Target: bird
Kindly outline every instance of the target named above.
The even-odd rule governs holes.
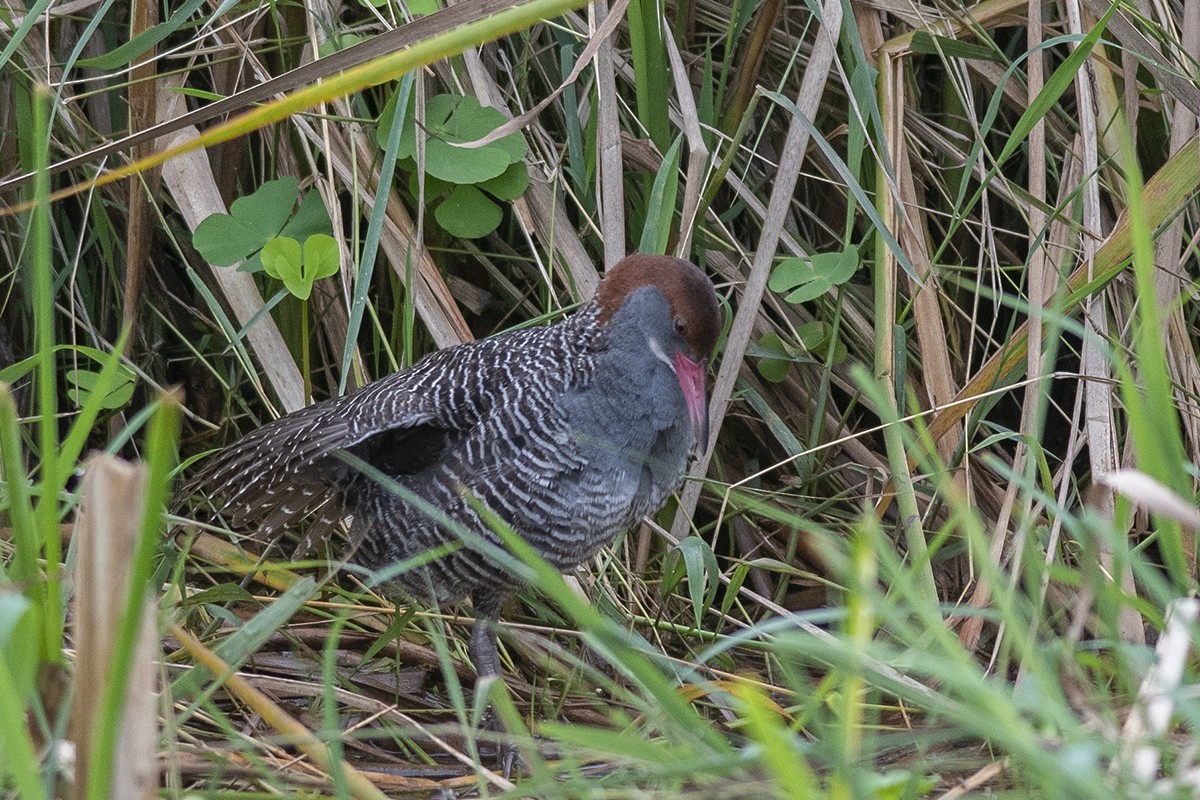
[[[467,648],[478,678],[502,674],[495,632],[502,605],[523,585],[494,555],[501,542],[482,509],[503,521],[561,573],[575,568],[664,503],[681,484],[688,460],[707,448],[709,436],[706,372],[722,327],[722,313],[712,281],[695,264],[674,257],[634,253],[605,273],[593,298],[557,322],[507,332],[434,352],[408,368],[367,384],[354,393],[309,406],[265,424],[209,458],[191,487],[207,494],[235,526],[257,521],[263,537],[307,518],[309,541],[345,524],[355,565],[387,574],[385,586],[438,605],[470,599],[475,617]]]

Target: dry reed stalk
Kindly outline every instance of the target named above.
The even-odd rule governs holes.
[[[791,203],[809,139],[808,129],[800,119],[793,119],[789,126],[762,229],[755,258],[738,304],[738,309],[731,326],[710,401],[710,420],[714,437],[720,431],[744,358],[759,311],[776,250]],[[829,77],[840,33],[843,9],[837,0],[828,0],[823,6],[814,49],[796,98],[796,108],[810,119],[815,117]],[[679,539],[689,530],[703,484],[701,480],[707,473],[713,450],[709,448],[693,464],[681,494],[679,507],[671,529],[673,535]]]
[[[134,557],[141,532],[147,469],[104,453],[91,459],[83,481],[82,501],[74,532],[77,550],[73,607],[73,636],[77,654],[70,736],[76,744],[76,798],[86,798],[97,726],[106,722],[100,717],[107,688],[114,679],[127,681],[114,756],[116,766],[108,797],[151,800],[158,789],[157,744],[157,695],[151,688],[155,686],[157,642],[153,604],[148,596],[143,606],[129,676],[111,675],[111,659],[129,593]]]

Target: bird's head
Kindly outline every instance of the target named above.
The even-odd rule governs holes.
[[[597,295],[601,323],[608,324],[631,300],[641,309],[638,324],[646,339],[646,345],[654,356],[672,369],[679,383],[700,451],[707,449],[709,434],[705,383],[707,363],[722,327],[722,317],[713,284],[699,268],[687,261],[667,256],[635,254],[625,258],[609,271],[599,285]]]

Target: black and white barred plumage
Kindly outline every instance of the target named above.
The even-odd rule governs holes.
[[[657,509],[679,485],[690,451],[707,444],[703,370],[721,323],[712,283],[691,263],[664,257],[632,256],[610,271],[591,302],[556,324],[515,331],[434,353],[407,370],[373,382],[354,394],[303,409],[263,426],[209,460],[196,484],[221,500],[235,526],[256,519],[267,533],[304,518],[313,520],[310,538],[349,518],[354,562],[377,570],[433,552],[438,557],[394,576],[395,583],[414,594],[445,602],[471,596],[479,616],[493,618],[518,581],[480,549],[480,540],[499,546],[499,538],[471,507],[474,500],[498,515],[551,563],[563,571],[581,563],[644,515]],[[481,673],[498,672],[494,641],[480,629],[472,638],[472,654]],[[445,517],[436,520],[411,501],[413,495]],[[363,473],[359,461],[386,478]]]

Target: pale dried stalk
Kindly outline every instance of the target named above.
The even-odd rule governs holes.
[[[1183,248],[1184,215],[1179,215],[1156,241],[1155,262],[1159,268],[1155,271],[1156,299],[1163,314],[1168,352],[1168,364],[1176,387],[1175,394],[1188,453],[1200,452],[1200,411],[1194,398],[1200,395],[1200,366],[1181,307],[1176,301],[1185,287],[1187,274],[1182,261],[1188,257]],[[1176,101],[1171,126],[1169,153],[1174,155],[1187,146],[1197,130],[1197,113],[1184,103]],[[1200,0],[1187,0],[1183,8],[1181,47],[1183,53],[1200,53]],[[1191,75],[1193,80],[1200,82],[1200,77],[1195,62],[1180,57],[1174,66],[1185,75]],[[1189,552],[1194,574],[1196,553]],[[1195,541],[1189,537],[1185,541],[1190,545]]]
[[[897,169],[899,204],[903,212],[896,221],[897,239],[916,271],[916,278],[909,276],[907,280],[914,307],[913,314],[921,355],[921,378],[931,403],[937,407],[948,403],[957,395],[958,389],[950,360],[949,340],[940,305],[941,286],[933,270],[925,233],[929,228],[913,178],[909,149],[905,147],[889,155]],[[936,443],[942,463],[949,464],[962,439],[963,429],[961,423]],[[961,468],[954,471],[953,480],[965,493],[967,488]],[[902,131],[904,122],[904,105],[898,104],[897,113]]]
[[[809,138],[808,129],[796,118],[790,123],[753,265],[739,301],[710,401],[711,428],[714,434],[720,430],[731,395],[741,369],[783,227],[792,199]],[[796,99],[797,110],[811,119],[816,115],[823,89],[830,76],[842,21],[842,6],[838,0],[826,0],[822,9],[822,17],[812,54]],[[702,487],[700,480],[707,473],[712,451],[708,447],[694,463],[688,474],[689,480],[681,493],[680,505],[671,529],[677,538],[688,531]]]
[[[704,143],[691,83],[673,37],[668,35],[664,40],[668,55],[683,127],[688,145],[687,177],[680,220],[679,237],[676,249],[676,255],[685,259],[690,255],[704,174],[710,166],[710,155]],[[663,19],[664,29],[670,27]]]
[[[904,113],[906,96],[904,85],[904,58],[881,48],[878,61],[878,82],[885,154],[876,167],[877,190],[876,207],[885,229],[901,235],[911,223],[905,219],[902,185],[905,159]],[[885,243],[881,232],[876,232],[876,271],[874,277],[874,326],[875,346],[873,376],[885,400],[877,411],[888,422],[895,422],[902,413],[895,399],[904,395],[897,388],[895,323],[899,285],[899,254]],[[915,589],[928,602],[937,603],[937,587],[930,564],[921,511],[917,504],[911,469],[898,424],[889,424],[882,433],[902,532],[908,549],[908,558],[914,566]],[[877,502],[877,506],[892,499],[885,494]],[[886,165],[894,165],[896,172],[890,175]]]
[[[1081,257],[1091,276],[1098,242],[1102,236],[1098,169],[1101,141],[1100,124],[1109,132],[1102,142],[1109,153],[1115,155],[1121,152],[1111,120],[1116,117],[1118,125],[1126,124],[1119,116],[1119,103],[1110,73],[1094,55],[1076,77],[1084,178]],[[1110,365],[1100,343],[1108,340],[1107,292],[1090,297],[1085,307],[1085,330],[1081,358],[1081,371],[1084,378],[1085,421],[1091,475],[1105,475],[1115,470],[1118,460]],[[1118,618],[1118,632],[1123,641],[1144,642],[1144,632],[1140,617],[1132,607],[1124,606]],[[1092,499],[1103,518],[1113,519],[1116,499],[1110,489],[1096,492]],[[1083,33],[1079,0],[1067,3],[1068,32]],[[1107,543],[1102,540],[1098,543],[1099,558],[1107,573],[1112,575],[1113,553]],[[1131,572],[1127,569],[1115,578],[1126,592],[1136,593]],[[1099,95],[1093,95],[1092,86],[1099,87]]]
[[[607,40],[598,50],[594,60],[598,98],[595,113],[599,114],[597,129],[597,188],[604,248],[604,267],[611,268],[626,255],[623,179],[623,162],[612,46]],[[592,6],[596,27],[602,24],[609,13],[607,0],[597,0]]]
[[[153,604],[148,600],[141,606],[141,617],[129,675],[111,675],[111,659],[125,610],[144,511],[147,469],[104,453],[91,459],[84,478],[80,511],[73,535],[78,549],[75,564],[76,587],[73,602],[73,635],[76,651],[76,679],[71,716],[72,737],[76,745],[76,797],[86,797],[93,741],[110,681],[117,679],[128,682],[120,713],[120,727],[113,756],[118,768],[114,769],[109,797],[149,800],[156,796],[158,784],[157,749],[157,694],[151,689],[155,686],[157,642]]]
[[[1156,661],[1139,688],[1138,699],[1122,730],[1121,738],[1122,744],[1121,758],[1113,767],[1122,765],[1130,771],[1130,776],[1136,783],[1149,784],[1155,780],[1160,764],[1161,749],[1154,741],[1166,734],[1174,706],[1174,695],[1180,687],[1197,620],[1200,615],[1200,602],[1193,598],[1180,598],[1168,605],[1165,630],[1155,649]]]

